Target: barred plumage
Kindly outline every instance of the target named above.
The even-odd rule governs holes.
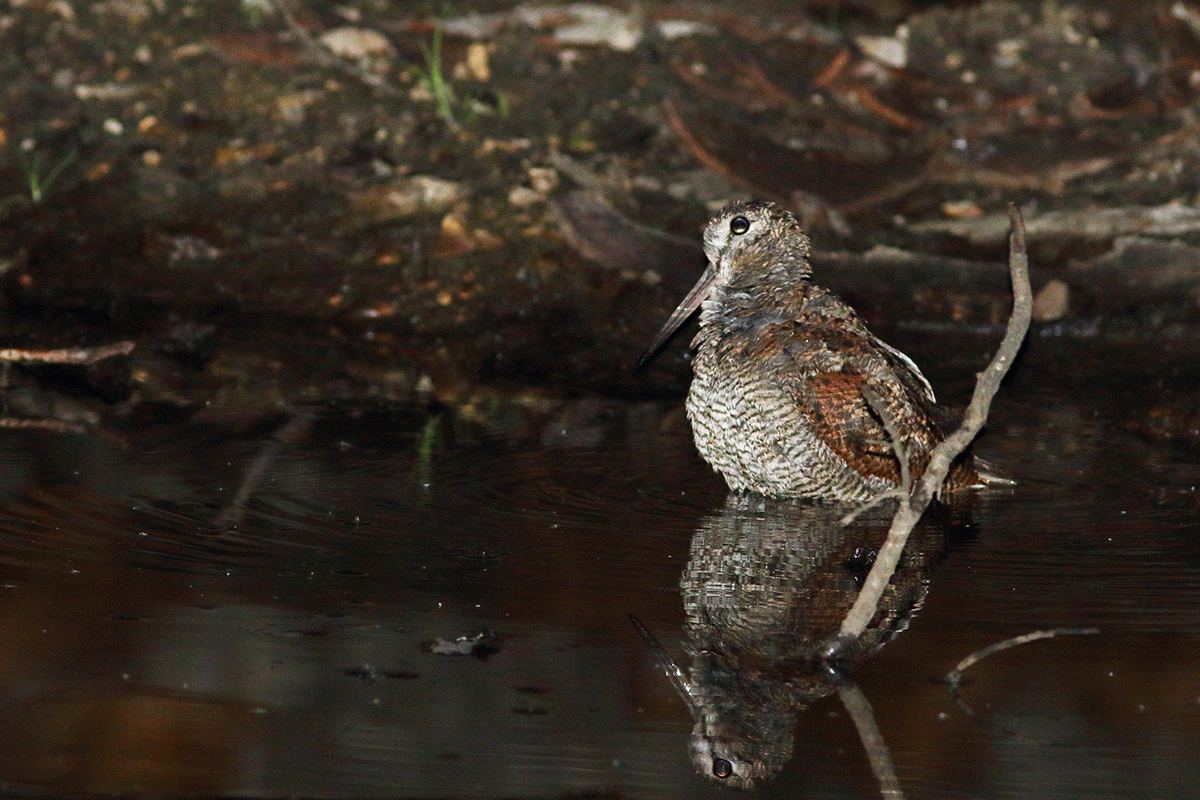
[[[883,404],[899,432],[915,479],[922,472],[932,450],[945,435],[945,412],[937,406],[931,387],[911,359],[874,336],[848,304],[812,282],[808,240],[794,216],[771,203],[735,204],[710,221],[703,238],[710,263],[703,276],[669,320],[655,343],[660,343],[701,305],[701,328],[693,343],[697,350],[687,409],[699,453],[725,478],[732,489],[782,497],[865,500],[900,483],[899,463],[878,414],[863,394],[872,394]],[[980,482],[969,456],[954,467],[946,485],[951,488]]]

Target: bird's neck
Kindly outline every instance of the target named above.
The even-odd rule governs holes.
[[[722,328],[754,326],[796,317],[813,296],[823,294],[823,290],[811,283],[809,272],[786,268],[786,264],[758,273],[743,273],[724,285],[717,286],[709,299],[703,303],[700,320],[702,326],[717,326]]]

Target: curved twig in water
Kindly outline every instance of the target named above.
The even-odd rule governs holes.
[[[1013,289],[1014,303],[1004,339],[989,365],[978,377],[972,399],[960,427],[935,448],[924,473],[907,502],[901,501],[895,514],[887,537],[856,601],[843,622],[838,634],[826,645],[823,655],[832,659],[860,636],[876,613],[879,601],[895,570],[908,536],[943,483],[953,462],[971,443],[985,422],[993,399],[1004,376],[1015,359],[1030,324],[1032,312],[1032,291],[1029,283],[1024,221],[1016,206],[1010,206],[1011,225],[1009,266]]]
[[[303,439],[308,433],[316,415],[307,411],[295,412],[271,437],[243,475],[242,479],[230,503],[215,516],[212,525],[222,528],[235,528],[242,523],[249,500],[258,489],[264,476],[285,445]]]
[[[654,654],[659,666],[663,671],[676,691],[684,701],[694,720],[699,722],[702,716],[702,712],[685,675],[660,642],[635,615],[629,614],[630,621]]]

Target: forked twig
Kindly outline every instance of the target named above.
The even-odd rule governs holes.
[[[832,658],[860,636],[876,613],[879,601],[895,570],[909,535],[943,483],[953,462],[970,444],[986,421],[992,400],[1002,380],[1016,357],[1029,327],[1032,313],[1032,291],[1029,283],[1024,220],[1015,206],[1010,206],[1011,235],[1009,265],[1014,297],[1013,309],[1001,344],[989,365],[978,377],[972,399],[960,427],[932,451],[929,463],[907,502],[902,499],[892,521],[887,538],[853,606],[844,620],[838,634],[822,649],[825,658]]]
[[[318,39],[310,34],[300,22],[292,11],[287,0],[273,0],[272,5],[281,15],[290,32],[313,57],[320,66],[337,68],[372,88],[390,94],[397,95],[402,94],[401,90],[391,85],[382,77],[336,54]]]

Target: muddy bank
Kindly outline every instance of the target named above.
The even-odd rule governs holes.
[[[686,332],[646,371],[631,370],[638,353],[703,265],[697,232],[715,207],[748,194],[788,204],[804,217],[817,246],[816,278],[843,294],[879,328],[937,326],[949,332],[995,327],[1007,314],[1003,218],[1008,202],[1021,203],[1029,218],[1043,336],[1153,343],[1163,335],[1194,351],[1200,281],[1200,217],[1190,205],[1200,189],[1200,141],[1193,121],[1200,75],[1200,20],[1180,5],[1003,3],[922,9],[897,3],[875,13],[851,4],[836,16],[820,5],[702,6],[680,2],[594,8],[460,3],[438,15],[367,4],[326,8],[249,3],[22,3],[0,17],[4,160],[0,176],[5,341],[13,347],[82,346],[129,339],[137,348],[115,366],[14,372],[14,387],[28,386],[26,412],[56,415],[73,402],[104,414],[137,402],[266,410],[306,402],[427,399],[459,406],[482,390],[654,397],[677,395],[687,385]],[[945,360],[986,358],[984,352],[942,354]]]

